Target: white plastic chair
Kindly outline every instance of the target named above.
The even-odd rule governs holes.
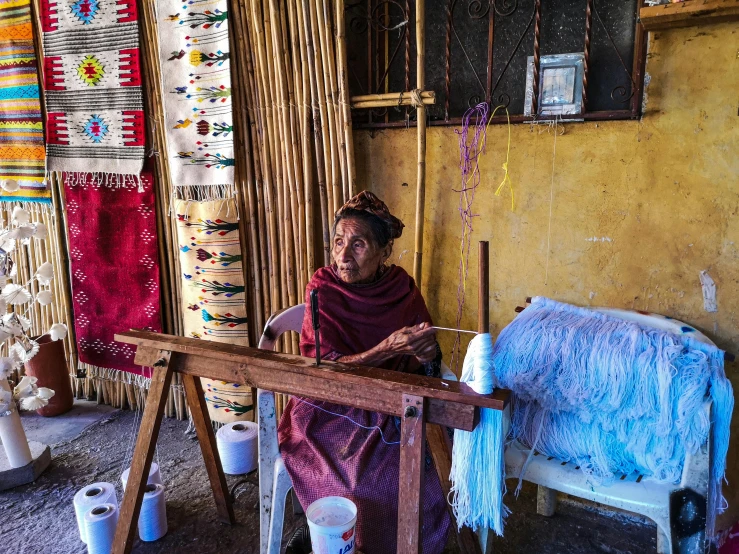
[[[258,389],[257,396],[259,432],[259,479],[260,501],[260,553],[279,554],[281,544],[287,495],[293,486],[279,451],[274,392]],[[259,342],[258,348],[272,350],[278,338],[285,332],[292,331],[300,333],[305,313],[305,304],[300,304],[273,314],[267,322],[262,336]],[[442,364],[442,379],[457,380],[456,376],[446,365]]]
[[[709,481],[710,439],[704,446],[694,455],[687,455],[680,484],[662,483],[636,473],[618,478],[608,486],[598,485],[574,463],[561,461],[535,451],[524,475],[525,480],[539,485],[537,500],[537,512],[545,516],[553,516],[556,506],[556,495],[557,491],[594,502],[646,516],[657,524],[657,554],[668,554],[672,552],[670,525],[670,494],[677,489],[689,488],[707,498]],[[530,450],[519,442],[515,440],[505,451],[506,475],[508,479],[519,477]],[[711,400],[706,400],[704,407],[710,419]]]
[[[709,440],[695,455],[687,455],[679,484],[660,483],[650,478],[636,474],[622,476],[609,486],[597,485],[575,464],[566,462],[535,452],[522,478],[538,485],[537,500],[537,513],[546,516],[554,516],[557,500],[557,491],[594,502],[646,516],[657,524],[657,554],[668,554],[672,552],[669,499],[672,492],[679,489],[689,488],[707,498],[710,475],[710,431]],[[618,318],[674,332],[673,326],[684,327],[685,323],[653,314],[647,316],[631,311],[606,308],[595,309]],[[506,478],[518,478],[522,470],[530,450],[517,440],[507,447],[505,452]],[[702,342],[713,344],[705,335],[693,329],[693,337]],[[707,398],[704,405],[710,420],[711,400]]]
[[[280,554],[286,501],[287,495],[293,486],[279,451],[274,392],[258,389],[257,396],[259,432],[258,442],[259,450],[260,528],[260,552],[264,554]],[[273,314],[267,322],[262,336],[259,342],[258,348],[272,350],[278,338],[284,333],[290,331],[301,332],[305,309],[305,304],[300,304]]]

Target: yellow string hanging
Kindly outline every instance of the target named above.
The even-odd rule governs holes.
[[[509,164],[511,141],[511,127],[510,116],[507,107],[500,105],[495,108],[488,121],[485,131],[485,138],[487,133],[487,129],[498,110],[502,108],[505,109],[507,120],[508,135],[506,161],[502,164],[502,168],[504,171],[504,177],[500,184],[496,190],[495,195],[499,197],[506,184],[507,184],[511,194],[511,211],[514,211],[515,204],[514,201],[514,192],[508,169]]]

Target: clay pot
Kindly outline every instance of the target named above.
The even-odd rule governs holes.
[[[25,365],[25,374],[38,378],[38,387],[48,387],[56,392],[50,400],[48,405],[36,411],[42,416],[51,417],[65,413],[73,407],[74,400],[66,362],[63,341],[53,341],[48,334],[34,339],[40,344],[40,351],[29,361]]]

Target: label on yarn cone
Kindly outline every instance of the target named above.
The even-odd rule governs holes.
[[[244,475],[258,468],[258,424],[251,422],[235,422],[224,425],[216,432],[216,442],[224,473],[231,475]]]
[[[150,484],[146,486],[144,495],[138,524],[139,536],[142,541],[147,542],[152,542],[157,540],[164,536],[168,531],[166,512],[166,505],[164,493],[165,487],[160,484]]]
[[[74,496],[73,503],[78,524],[79,535],[81,540],[86,543],[88,542],[84,516],[88,511],[94,507],[106,504],[118,505],[115,488],[112,484],[104,482],[97,482],[82,488]]]
[[[111,551],[119,514],[118,506],[110,503],[103,503],[87,510],[83,517],[84,524],[86,531],[88,550],[88,554],[109,554]]]

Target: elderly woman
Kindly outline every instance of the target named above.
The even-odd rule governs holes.
[[[412,278],[399,266],[385,264],[392,252],[393,241],[402,235],[403,222],[391,215],[386,205],[371,192],[361,192],[338,210],[333,226],[332,251],[334,263],[317,271],[307,286],[306,303],[313,288],[319,290],[322,358],[378,367],[390,370],[439,376],[441,356],[425,303]],[[305,507],[321,497],[336,495],[351,499],[358,507],[356,548],[366,554],[390,554],[396,551],[399,475],[399,423],[394,417],[339,405],[294,398],[287,405],[279,426],[280,450],[301,504]],[[430,554],[443,552],[450,525],[444,495],[431,459],[427,455],[423,509],[423,553]],[[310,311],[306,310],[300,344],[302,356],[315,357],[315,346]]]

